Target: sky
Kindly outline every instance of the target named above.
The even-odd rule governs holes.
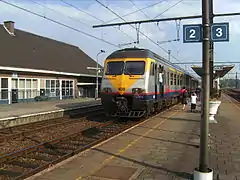
[[[92,26],[107,23],[141,20],[182,16],[201,15],[201,0],[104,0],[4,0],[10,3],[38,14],[39,16],[34,15],[30,13],[4,3],[0,1],[0,21],[1,25],[5,20],[11,20],[15,22],[15,27],[19,29],[77,46],[95,60],[98,53],[101,49],[107,52],[99,55],[99,61],[102,65],[105,58],[114,51],[118,49],[120,45],[131,43],[137,40],[137,36],[136,25],[129,25],[117,27],[91,28]],[[184,62],[202,62],[202,43],[183,43],[183,38],[182,25],[187,24],[200,24],[202,19],[193,19],[191,20],[185,20],[177,21],[141,24],[139,36],[140,42],[137,47],[149,49],[167,59],[168,57],[167,51],[171,49],[171,56],[170,61],[175,63]],[[214,61],[240,61],[239,45],[240,39],[240,16],[233,16],[231,17],[218,17],[214,18],[214,22],[229,22],[230,26],[230,42],[217,42],[214,46]],[[239,12],[240,0],[214,0],[214,13],[222,13]],[[161,42],[177,39],[177,24],[180,28],[179,35],[181,41],[174,41],[166,43]],[[232,72],[240,71],[240,64],[236,64],[236,66]],[[191,71],[190,65],[182,65],[183,68]],[[68,26],[68,28],[50,21],[52,20]],[[144,9],[130,15],[125,15],[142,8]],[[119,48],[133,47],[135,45],[132,44],[123,46]],[[121,16],[123,19],[119,18],[117,15]],[[108,42],[100,41],[104,40]]]

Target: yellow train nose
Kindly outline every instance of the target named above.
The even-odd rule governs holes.
[[[118,89],[121,96],[125,91],[125,88],[124,87],[119,87]]]

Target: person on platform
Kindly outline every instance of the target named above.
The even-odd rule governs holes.
[[[196,89],[196,94],[199,101],[200,101],[201,97],[200,99],[201,89],[199,85]]]
[[[186,88],[184,86],[181,91],[180,92],[180,93],[182,97],[183,110],[185,110],[185,109],[187,102],[188,92]]]
[[[197,98],[198,98],[196,94],[197,93],[192,93],[191,96],[191,111],[192,113],[195,109],[196,111]]]

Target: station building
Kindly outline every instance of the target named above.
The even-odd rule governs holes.
[[[2,24],[0,24],[0,53],[0,104],[8,104],[27,101],[34,101],[44,99],[61,99],[83,97],[94,97],[96,77],[96,70],[88,70],[87,67],[96,67],[96,62],[76,46],[71,45],[51,39],[20,30],[14,28],[14,22],[10,21],[6,21]],[[101,75],[99,78],[99,85],[101,81]]]

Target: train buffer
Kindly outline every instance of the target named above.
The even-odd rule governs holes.
[[[194,113],[182,111],[182,105],[177,105],[163,112],[121,134],[114,137],[84,152],[74,156],[70,159],[55,166],[33,179],[40,180],[48,179],[55,180],[67,180],[93,179],[97,180],[106,179],[121,179],[125,180],[132,179],[140,179],[138,180],[149,179],[167,180],[174,179],[191,179],[194,168],[198,166],[200,134],[200,113]],[[219,109],[219,113],[215,116],[218,122],[217,124],[210,124],[209,158],[210,166],[214,171],[214,179],[222,179],[231,180],[240,178],[240,138],[239,133],[240,125],[239,121],[240,111],[239,105],[230,99],[227,95],[223,94],[221,98],[222,102]]]

